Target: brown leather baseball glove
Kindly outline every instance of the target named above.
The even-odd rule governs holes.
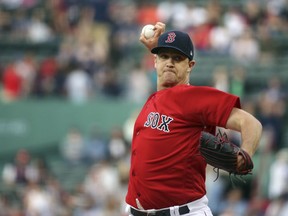
[[[254,166],[251,158],[249,154],[245,151],[236,145],[229,141],[226,134],[221,134],[220,132],[215,136],[209,133],[202,131],[200,138],[200,151],[202,155],[205,159],[207,163],[216,168],[227,171],[231,176],[231,174],[238,175],[244,175],[251,174]],[[242,155],[244,160],[244,164],[240,166],[238,164],[238,155]]]

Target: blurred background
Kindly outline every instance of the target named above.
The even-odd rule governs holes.
[[[0,216],[124,216],[123,210],[128,178],[131,139],[134,120],[149,94],[156,90],[156,77],[153,65],[153,56],[139,43],[139,36],[143,26],[161,21],[167,24],[167,30],[175,29],[189,32],[196,49],[196,63],[191,76],[191,85],[208,85],[238,95],[241,99],[243,109],[255,115],[263,125],[263,134],[259,149],[254,157],[255,167],[253,175],[240,179],[221,172],[218,178],[212,167],[207,167],[207,194],[210,200],[209,204],[215,216],[288,216],[288,120],[287,116],[288,70],[288,2],[284,0],[201,0],[196,1],[87,0],[0,0],[0,174]],[[226,131],[233,141],[239,145],[239,134]]]

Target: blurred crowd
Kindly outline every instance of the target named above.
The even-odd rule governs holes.
[[[50,0],[0,0],[0,45],[18,43],[42,47],[46,45],[44,49],[9,54],[9,59],[0,49],[1,100],[6,103],[29,98],[45,99],[52,96],[66,99],[79,104],[102,97],[126,99],[141,104],[155,88],[155,78],[153,58],[138,41],[142,26],[160,21],[166,23],[168,29],[176,29],[188,31],[193,40],[196,50],[196,58],[207,55],[222,55],[230,58],[239,65],[232,69],[224,65],[211,71],[208,84],[217,88],[240,96],[243,104],[243,108],[258,117],[263,125],[264,131],[257,157],[255,173],[245,184],[238,183],[235,188],[228,176],[224,173],[214,182],[216,175],[210,166],[207,170],[207,188],[211,208],[216,216],[281,216],[288,215],[288,189],[286,183],[288,179],[288,152],[285,137],[287,129],[287,86],[276,73],[255,93],[251,94],[247,89],[247,67],[255,65],[272,63],[286,50],[278,44],[288,36],[288,2],[283,0],[261,0],[233,1],[229,4],[221,4],[220,0],[202,1],[198,4],[188,1],[155,1],[110,0]],[[78,128],[72,127],[59,143],[59,153],[66,169],[73,171],[78,166],[83,166],[88,169],[82,180],[73,190],[66,190],[45,159],[31,155],[27,149],[22,149],[15,155],[15,159],[4,165],[2,176],[5,190],[0,197],[0,216],[89,216],[121,216],[128,178],[131,132],[137,109],[121,128],[112,128],[109,137],[102,137],[97,128],[87,135]],[[227,131],[235,143],[240,143],[238,134]],[[56,52],[47,54],[45,49],[49,49],[52,43],[57,45]]]
[[[125,140],[121,129],[115,127],[111,132],[111,136],[108,140],[105,138],[94,129],[89,136],[85,136],[81,130],[72,126],[59,144],[59,152],[61,159],[57,158],[53,158],[60,161],[53,169],[52,161],[47,162],[44,157],[40,157],[32,154],[26,149],[19,149],[16,154],[14,159],[4,164],[2,175],[3,188],[1,189],[0,204],[0,216],[84,216],[88,215],[103,216],[117,216],[124,215],[124,200],[127,186],[129,167],[129,145]],[[68,186],[71,176],[77,176],[72,172],[79,172],[81,168],[82,175],[78,181],[72,180],[73,185]],[[59,169],[60,165],[60,173],[55,172],[55,169]]]
[[[5,49],[0,55],[6,61],[0,61],[0,71],[2,88],[1,95],[2,100],[8,102],[29,97],[45,98],[51,96],[58,96],[80,103],[102,96],[127,98],[137,102],[142,102],[153,89],[155,80],[152,57],[139,42],[139,35],[144,24],[161,21],[167,24],[167,29],[176,29],[188,31],[194,42],[198,54],[205,55],[227,55],[243,66],[248,66],[252,64],[268,64],[285,50],[285,43],[278,46],[287,36],[287,26],[288,7],[286,1],[278,0],[260,1],[252,0],[227,5],[215,0],[207,1],[201,5],[188,1],[181,2],[163,1],[156,3],[152,1],[140,1],[124,0],[120,1],[88,0],[79,1],[73,0],[55,0],[51,1],[37,0],[15,0],[11,1],[1,0],[0,5],[0,37],[2,45],[13,47],[13,43],[26,45],[28,49],[20,49],[5,55]],[[57,48],[52,53],[47,51],[55,44]],[[35,48],[30,50],[29,45]]]

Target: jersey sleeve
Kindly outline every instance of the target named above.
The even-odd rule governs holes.
[[[190,120],[194,122],[200,122],[198,123],[208,126],[216,126],[225,127],[228,119],[233,108],[241,108],[240,101],[239,97],[219,90],[211,87],[206,87],[192,86],[189,88],[185,88],[178,99],[185,101],[184,107],[185,113],[183,113],[186,117],[191,118]]]

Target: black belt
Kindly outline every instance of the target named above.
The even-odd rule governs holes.
[[[152,212],[145,212],[132,208],[130,208],[130,211],[133,216],[171,216],[170,211],[170,209],[156,210]],[[179,214],[182,215],[190,212],[190,211],[187,205],[185,205],[180,207],[179,208]]]

